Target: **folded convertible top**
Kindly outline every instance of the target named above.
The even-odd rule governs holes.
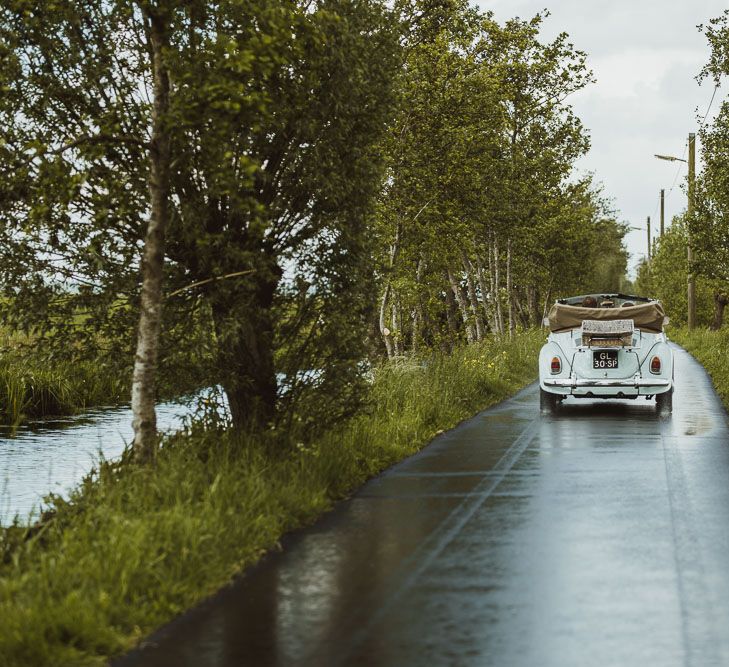
[[[633,319],[636,328],[656,333],[662,332],[665,314],[662,305],[657,300],[647,303],[624,307],[604,308],[593,308],[555,303],[548,314],[549,327],[552,332],[557,332],[581,327],[584,320],[591,320],[604,321]]]

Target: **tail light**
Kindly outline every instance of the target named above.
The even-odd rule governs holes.
[[[553,374],[557,374],[561,372],[561,361],[559,357],[555,356],[554,356],[551,361],[551,373]]]
[[[661,370],[661,359],[657,356],[653,356],[650,362],[650,372],[654,374],[660,374]]]

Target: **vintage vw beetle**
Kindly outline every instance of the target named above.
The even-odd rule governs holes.
[[[553,305],[545,322],[550,331],[547,341],[539,353],[540,409],[544,412],[554,412],[561,401],[568,397],[595,399],[634,399],[640,396],[650,399],[655,396],[658,410],[669,413],[672,409],[673,379],[673,354],[662,327],[669,321],[659,301],[642,297],[619,294],[592,294],[560,299]]]

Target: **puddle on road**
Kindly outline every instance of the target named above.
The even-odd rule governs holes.
[[[682,413],[680,419],[675,422],[678,429],[682,434],[691,436],[704,435],[712,431],[715,427],[715,420],[704,413],[699,414],[687,413]]]

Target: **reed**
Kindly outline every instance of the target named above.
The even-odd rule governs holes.
[[[53,415],[71,414],[93,405],[118,403],[128,397],[128,379],[109,372],[104,372],[92,363],[80,363],[58,362],[47,364],[22,358],[0,361],[0,420],[3,425],[15,426],[27,420]]]

